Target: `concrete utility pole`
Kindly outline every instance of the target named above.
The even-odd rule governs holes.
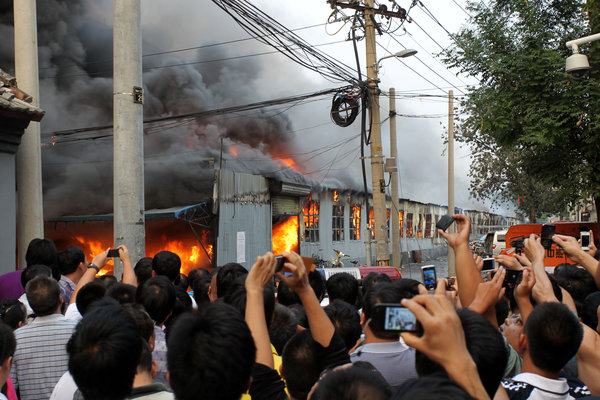
[[[32,121],[22,137],[18,151],[16,167],[18,198],[17,226],[18,238],[19,268],[25,268],[25,255],[28,244],[33,238],[40,238],[44,237],[43,213],[41,154],[40,123]],[[39,85],[38,62],[37,29],[36,0],[19,0],[14,2],[15,67],[15,71],[18,87],[33,97],[32,105],[39,107]]]
[[[398,201],[399,197],[398,192],[398,177],[397,166],[395,171],[391,172],[391,184],[392,210],[390,214],[391,221],[392,253],[392,258],[393,266],[400,271],[401,266],[399,214],[399,206]],[[398,164],[396,126],[395,93],[395,88],[390,88],[389,92],[390,110],[390,157],[396,160],[396,167]]]
[[[367,7],[364,12],[366,48],[367,79],[371,94],[370,120],[371,122],[371,142],[370,147],[373,199],[376,260],[376,265],[389,265],[389,254],[388,235],[386,219],[385,188],[385,182],[383,170],[384,157],[382,151],[382,147],[380,126],[379,91],[378,84],[376,50],[374,19],[374,0],[366,0]]]
[[[454,214],[455,205],[454,204],[454,138],[453,107],[453,91],[449,89],[448,122],[448,214]],[[456,274],[455,255],[452,248],[448,245],[448,276],[455,276]],[[452,224],[449,228],[450,233],[456,231],[456,225]]]
[[[144,182],[143,129],[143,118],[141,20],[141,0],[114,0],[113,50],[114,54],[114,159],[114,247],[124,243],[130,252],[132,263],[145,256]],[[122,265],[115,260],[115,276],[122,277]]]

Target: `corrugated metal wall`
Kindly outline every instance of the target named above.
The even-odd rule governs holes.
[[[219,205],[218,215],[219,213],[216,265],[222,265],[229,262],[238,262],[248,269],[252,266],[257,256],[262,255],[267,251],[271,250],[272,243],[271,239],[272,228],[270,198],[267,179],[263,177],[223,170],[217,180],[219,186],[215,192],[217,196],[215,200]]]

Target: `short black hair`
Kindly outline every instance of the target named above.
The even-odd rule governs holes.
[[[175,302],[172,309],[171,313],[165,322],[165,326],[168,332],[170,327],[179,316],[185,313],[193,310],[193,303],[191,298],[186,291],[179,286],[174,286],[175,292]]]
[[[554,277],[560,286],[570,293],[574,300],[579,302],[583,302],[586,296],[599,289],[596,285],[594,277],[586,270],[575,265],[566,263],[562,263],[555,267],[553,274]]]
[[[211,274],[207,269],[203,268],[197,268],[188,272],[188,277],[187,275],[189,286],[192,287],[195,280],[200,279],[204,277],[209,277],[212,275]]]
[[[186,292],[189,287],[189,282],[188,278],[185,274],[181,273],[179,273],[177,277],[176,277],[174,281],[174,285],[180,287]]]
[[[523,331],[527,338],[528,344],[528,351],[535,366],[545,371],[556,373],[560,371],[564,366],[577,352],[583,338],[583,328],[575,315],[564,304],[553,302],[546,302],[536,306],[526,320]]]
[[[210,286],[211,278],[210,273],[209,275],[205,275],[201,277],[194,279],[191,285],[193,292],[193,296],[196,303],[198,307],[204,304],[210,303],[210,299],[208,295],[208,291]]]
[[[45,316],[53,314],[56,311],[60,304],[60,288],[56,280],[43,276],[37,276],[27,283],[26,288],[26,295],[31,308],[37,316]]]
[[[582,322],[594,330],[596,330],[598,323],[597,309],[600,305],[600,290],[587,295],[583,303],[581,315]]]
[[[251,371],[255,361],[256,349],[251,333],[242,316],[232,306],[218,302],[214,302],[195,313],[188,313],[179,317],[171,329],[168,339],[167,365],[170,376],[170,383],[177,400],[215,399],[230,400],[238,400],[241,394],[245,392],[251,376]]]
[[[166,276],[173,283],[180,273],[181,265],[181,261],[180,257],[176,254],[172,252],[163,250],[159,252],[153,257],[152,262],[152,268],[157,276]]]
[[[368,369],[353,366],[349,368],[340,369],[329,372],[320,380],[314,394],[311,398],[317,400],[388,400],[392,394],[392,390],[381,374]]]
[[[505,368],[508,360],[508,356],[504,340],[498,329],[493,327],[483,316],[468,309],[461,309],[457,311],[464,331],[467,349],[477,367],[481,381],[489,396],[493,397],[503,377]],[[434,362],[421,352],[417,351],[415,357],[415,366],[419,377],[431,375],[438,373],[445,375],[446,373],[442,366]]]
[[[77,294],[75,303],[77,308],[79,312],[82,316],[86,314],[91,303],[104,297],[106,292],[106,286],[101,280],[95,280],[86,284],[81,288]]]
[[[82,394],[86,400],[97,400],[124,399],[130,394],[136,370],[140,357],[143,341],[139,335],[135,323],[129,314],[120,305],[106,305],[94,309],[87,313],[79,323],[67,345],[67,351],[69,355],[69,371]]]
[[[330,301],[337,299],[340,299],[352,305],[357,305],[359,290],[358,280],[347,272],[342,272],[340,273],[336,273],[328,278],[326,284],[327,291]]]
[[[322,370],[320,360],[318,359],[319,349],[319,344],[314,341],[309,330],[304,330],[294,335],[285,346],[282,355],[282,371],[286,381],[286,385],[291,397],[297,400],[305,400],[315,382],[319,379],[320,374]]]
[[[405,298],[410,298],[414,297],[414,293],[409,290],[402,290],[400,285],[393,283],[380,283],[370,287],[365,295],[363,305],[363,313],[365,316],[366,320],[370,320],[375,315],[375,308],[377,303],[387,303],[400,304],[401,300]],[[379,330],[375,324],[369,324],[369,327],[375,336],[382,339],[396,339],[400,336],[398,332],[388,332],[381,330]]]
[[[503,297],[495,304],[495,312],[497,324],[499,326],[501,326],[509,315],[510,309],[509,304],[506,299]]]
[[[137,367],[137,373],[145,372],[149,374],[152,370],[152,352],[149,345],[147,341],[143,341],[140,357]]]
[[[387,274],[371,272],[362,280],[361,292],[364,297],[369,288],[373,285],[379,283],[392,283],[391,278]]]
[[[46,238],[36,238],[31,240],[26,251],[25,259],[27,267],[28,266],[39,264],[45,265],[52,269],[53,275],[56,271],[59,275],[53,277],[57,280],[60,279],[60,272],[57,268],[57,261],[58,251],[53,241]]]
[[[20,323],[25,323],[27,319],[27,310],[25,306],[22,302],[17,299],[8,298],[0,301],[0,317],[1,321],[11,327],[13,330],[18,328]]]
[[[326,289],[326,282],[323,276],[320,272],[315,270],[316,271],[310,271],[308,274],[309,283],[315,293],[316,297],[321,301],[325,295]]]
[[[301,304],[299,296],[288,287],[280,280],[277,290],[277,300],[279,304],[286,306],[290,306],[294,304]]]
[[[292,337],[296,334],[298,322],[295,316],[290,309],[283,305],[276,302],[274,309],[273,318],[269,327],[269,334],[272,345],[274,346],[278,354],[282,354],[284,346],[289,340]]]
[[[138,286],[140,286],[146,281],[152,277],[152,257],[142,257],[136,264],[134,268],[134,272],[137,278]]]
[[[360,318],[356,309],[356,308],[340,299],[336,299],[323,309],[324,310],[338,333],[343,339],[347,349],[353,349],[362,333],[362,328],[360,324]]]
[[[76,246],[69,246],[62,250],[58,254],[58,267],[62,275],[70,274],[76,271],[79,264],[85,262],[85,256],[82,249]]]
[[[231,305],[237,309],[243,317],[245,315],[247,296],[245,285],[246,275],[237,278],[232,284],[224,297],[222,298],[224,302]],[[266,322],[268,327],[270,325],[273,315],[275,304],[275,300],[274,289],[272,285],[268,284],[264,286],[263,295],[263,303]]]
[[[230,287],[237,278],[247,275],[248,271],[239,263],[227,263],[220,268],[217,273],[217,279],[216,283],[217,287],[217,297],[221,298],[225,296]]]
[[[109,274],[105,274],[100,276],[94,279],[100,281],[105,285],[106,289],[108,289],[113,285],[117,284],[118,283],[118,279],[113,275]]]
[[[23,271],[20,278],[21,283],[24,289],[28,282],[37,276],[42,276],[51,277],[52,273],[51,269],[47,266],[42,264],[35,264],[26,267]]]
[[[7,325],[1,322],[0,323],[0,365],[4,363],[8,358],[13,356],[16,348],[16,340],[12,329]]]
[[[444,374],[431,374],[433,375],[423,376],[406,381],[400,385],[395,393],[390,400],[410,400],[414,399],[433,400],[472,400],[473,398],[461,387]]]
[[[137,303],[128,303],[123,305],[123,307],[130,315],[133,319],[137,326],[138,332],[143,339],[148,342],[152,336],[154,332],[154,323],[152,319],[141,304]]]
[[[156,276],[145,282],[142,286],[138,286],[136,294],[136,301],[144,306],[146,310],[156,324],[163,324],[171,312],[175,304],[176,298],[176,293],[173,284],[164,276]]]
[[[123,283],[117,282],[109,287],[106,291],[106,296],[112,297],[116,300],[121,304],[131,303],[135,302],[136,298],[136,292],[137,288],[135,286]]]

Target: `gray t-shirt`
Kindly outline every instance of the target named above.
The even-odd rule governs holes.
[[[397,387],[407,380],[418,377],[415,367],[415,350],[408,347],[399,341],[394,342],[372,343],[365,344],[357,348],[350,356],[352,362],[363,361],[370,362],[384,377],[390,386]]]

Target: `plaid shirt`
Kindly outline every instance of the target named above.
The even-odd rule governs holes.
[[[11,372],[11,378],[15,387],[20,389],[21,400],[38,400],[49,399],[54,387],[62,375],[68,368],[68,355],[66,351],[66,345],[72,334],[78,321],[67,320],[62,314],[53,314],[36,318],[28,324],[16,330],[15,334],[17,345],[13,358]]]

